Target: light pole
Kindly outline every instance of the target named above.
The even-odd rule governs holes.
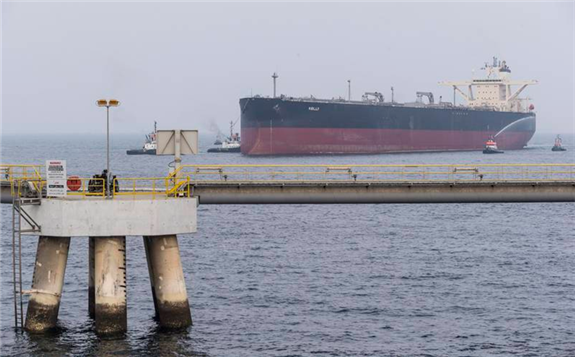
[[[113,99],[108,100],[104,99],[100,99],[95,103],[100,107],[106,107],[107,115],[107,151],[106,149],[107,155],[107,166],[106,189],[106,196],[110,198],[110,180],[111,176],[110,167],[109,142],[109,111],[110,107],[118,107],[120,104],[119,100]]]

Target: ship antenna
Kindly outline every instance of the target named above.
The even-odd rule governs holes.
[[[351,101],[351,80],[349,79],[347,80],[348,84],[348,101]]]
[[[394,88],[395,87],[391,86],[391,102],[394,103]]]
[[[277,97],[276,96],[276,79],[279,77],[275,71],[272,76],[273,80],[273,98]]]

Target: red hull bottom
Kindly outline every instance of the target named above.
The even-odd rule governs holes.
[[[461,131],[409,130],[381,129],[287,128],[242,128],[242,137],[241,152],[246,155],[297,155],[320,154],[365,154],[411,152],[483,150],[487,139],[496,132]],[[497,138],[498,148],[505,150],[522,149],[535,133],[527,131],[503,132]]]

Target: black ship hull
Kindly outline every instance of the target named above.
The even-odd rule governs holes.
[[[127,150],[127,155],[156,155],[156,150],[154,149],[150,150],[138,149],[130,149],[132,150]]]
[[[504,151],[495,149],[487,149],[487,148],[483,150],[483,154],[500,154],[504,153]]]
[[[536,115],[532,112],[506,112],[437,105],[433,106],[414,106],[386,103],[373,103],[252,97],[240,99],[242,136],[241,153],[248,155],[356,154],[400,152],[483,150],[486,139],[497,134],[498,146],[502,149],[522,149],[534,134],[536,127]]]
[[[240,147],[228,148],[224,148],[221,147],[217,148],[212,148],[208,149],[207,153],[236,153],[241,152],[241,148]]]

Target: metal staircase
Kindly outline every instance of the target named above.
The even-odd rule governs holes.
[[[34,191],[29,190],[29,187],[34,187],[34,184],[27,181],[14,180],[12,184],[13,199],[12,206],[12,265],[13,283],[14,307],[15,329],[24,328],[24,315],[23,298],[24,292],[22,286],[22,233],[39,233],[41,228],[25,210],[26,206],[41,204],[41,193],[36,193],[37,197],[31,197],[31,193],[34,194]]]

